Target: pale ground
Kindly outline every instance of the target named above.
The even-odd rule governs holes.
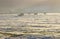
[[[0,29],[1,31],[0,32],[8,33],[17,34],[25,34],[26,36],[26,34],[39,35],[44,35],[44,34],[49,36],[49,35],[53,36],[52,35],[56,36],[60,36],[60,13],[37,13],[37,15],[34,15],[34,13],[29,14],[27,13],[25,14],[23,15],[25,16],[18,16],[18,14],[0,14]],[[11,27],[14,31],[12,33],[12,29],[10,32],[9,29],[11,29]],[[23,31],[19,31],[22,30],[23,30]],[[7,28],[8,28],[8,29],[7,30]],[[17,30],[14,30],[15,29]],[[25,30],[26,31],[24,31],[24,30]]]

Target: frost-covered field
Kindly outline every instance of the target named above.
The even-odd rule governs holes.
[[[26,14],[22,13],[20,14],[0,14],[0,35],[1,33],[0,38],[2,39],[6,38],[7,39],[60,39],[60,13],[24,13]],[[20,36],[11,36],[9,35],[14,35],[15,34]],[[22,34],[22,35],[21,36],[21,34]]]

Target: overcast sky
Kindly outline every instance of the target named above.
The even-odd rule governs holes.
[[[12,12],[20,12],[18,11],[25,12],[60,12],[60,3],[59,5],[60,1],[58,0],[0,0],[0,14],[1,12],[4,13],[2,12],[7,13],[11,11]]]

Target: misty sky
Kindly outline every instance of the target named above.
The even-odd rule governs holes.
[[[58,0],[0,0],[0,14],[2,11],[2,13],[15,12],[60,12],[60,3],[59,5],[60,1]],[[57,2],[56,3],[56,1],[57,1]]]

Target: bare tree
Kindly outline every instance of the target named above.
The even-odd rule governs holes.
[[[24,13],[20,13],[20,14],[17,15],[19,16],[24,16]]]
[[[37,13],[34,13],[34,15],[37,15]]]

